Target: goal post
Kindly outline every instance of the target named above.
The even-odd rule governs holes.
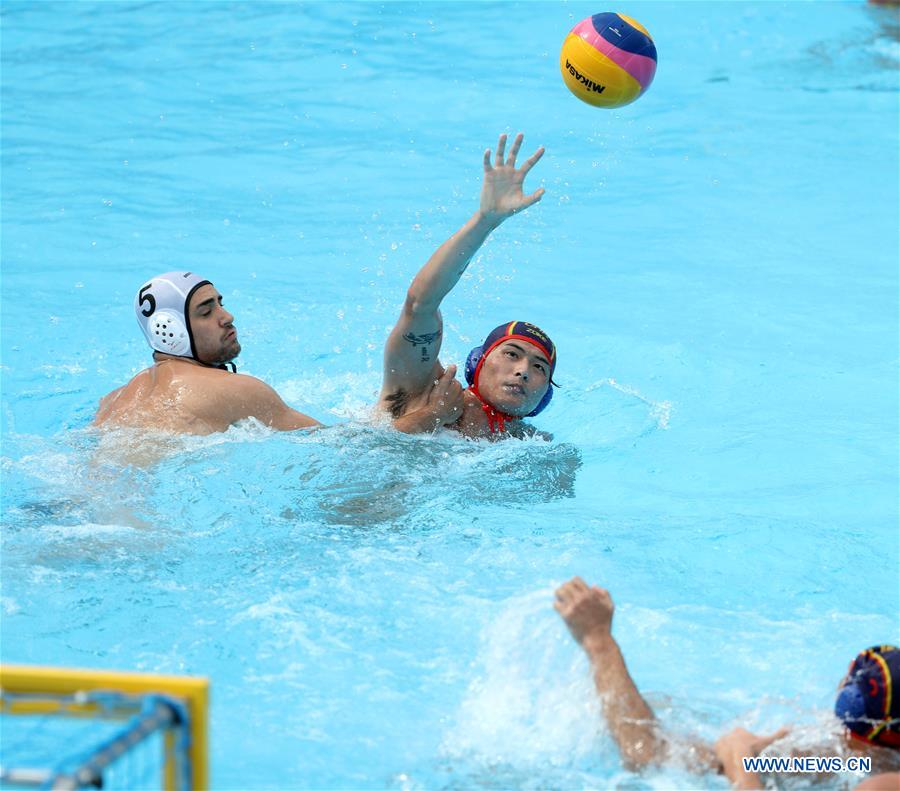
[[[163,747],[159,762],[159,785],[167,791],[208,788],[208,719],[209,683],[207,678],[130,672],[0,664],[0,714],[121,721],[128,723],[111,738],[106,738],[99,743],[80,770],[100,773],[152,733],[160,734]],[[54,788],[79,787],[76,781],[67,775],[66,784],[59,781],[52,766],[40,771],[10,767],[4,757],[3,781],[11,784],[38,785]],[[63,744],[55,751],[60,758],[65,755],[67,745]]]

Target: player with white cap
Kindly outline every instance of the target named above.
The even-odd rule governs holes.
[[[154,276],[139,289],[134,301],[135,317],[153,351],[154,365],[138,374],[128,384],[103,397],[93,425],[121,425],[200,434],[223,431],[240,420],[254,418],[274,429],[287,431],[320,426],[319,421],[288,406],[274,389],[258,378],[237,373],[234,361],[241,351],[233,316],[224,308],[222,296],[211,282],[191,272],[175,271]],[[394,425],[402,431],[413,432],[429,429],[453,405],[436,398],[423,409]]]

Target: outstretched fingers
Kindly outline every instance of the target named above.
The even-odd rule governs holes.
[[[507,159],[506,164],[512,167],[515,167],[517,155],[518,155],[524,136],[522,133],[518,133],[515,138]]]
[[[504,153],[507,140],[507,136],[505,133],[500,135],[496,152],[494,166],[499,167],[504,164]]]
[[[504,133],[499,137],[496,149],[493,153],[493,164],[491,160],[491,149],[485,149],[483,157],[484,171],[488,172],[504,165],[515,168],[518,155],[524,139],[523,133],[518,133],[514,139],[508,155],[505,157],[505,152],[508,135]],[[546,150],[540,146],[525,162],[520,169],[522,176],[528,173],[541,158]]]
[[[524,197],[520,210],[527,208],[541,200],[546,191],[542,188],[540,188],[530,195]]]
[[[541,158],[546,150],[542,147],[539,147],[524,163],[521,169],[523,176],[528,173]]]

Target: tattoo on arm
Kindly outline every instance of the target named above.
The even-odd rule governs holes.
[[[441,330],[432,333],[416,334],[411,332],[404,335],[402,338],[412,344],[414,348],[421,345],[421,362],[427,362],[431,360],[431,356],[429,347],[441,336]]]
[[[404,340],[408,341],[415,347],[419,345],[428,346],[430,345],[441,336],[441,331],[439,330],[435,332],[417,335],[411,332],[403,336]]]

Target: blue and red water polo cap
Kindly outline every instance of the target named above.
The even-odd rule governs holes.
[[[467,383],[477,391],[479,374],[484,361],[493,349],[504,342],[516,339],[535,346],[545,357],[549,364],[549,385],[546,392],[534,410],[527,415],[529,417],[537,415],[546,408],[552,398],[553,387],[558,386],[552,379],[557,360],[555,344],[543,330],[529,322],[513,321],[498,326],[490,332],[483,343],[470,351],[465,365],[465,376]]]
[[[843,722],[854,738],[888,747],[900,748],[900,691],[894,688],[900,677],[900,649],[889,644],[870,648],[860,652],[851,664],[848,673],[840,685],[835,706],[835,713]]]

